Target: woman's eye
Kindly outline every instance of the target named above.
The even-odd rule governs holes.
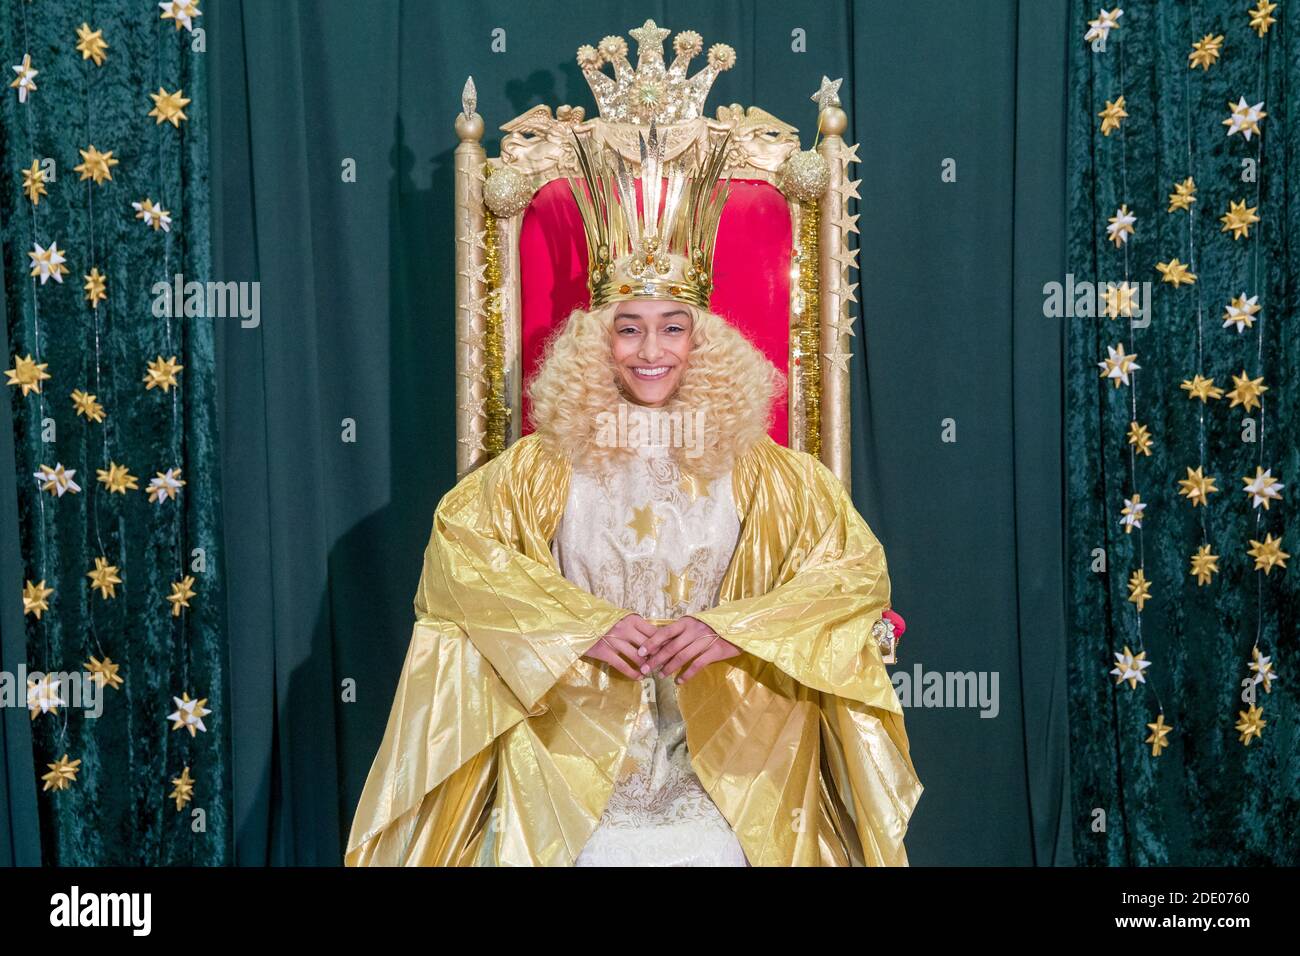
[[[665,328],[665,332],[677,333],[685,331],[684,327],[679,325],[671,325]]]
[[[618,330],[620,335],[627,334],[636,334],[640,331],[635,327],[623,327]]]

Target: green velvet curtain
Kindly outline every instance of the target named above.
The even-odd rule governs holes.
[[[862,301],[855,351],[855,497],[888,548],[897,605],[910,622],[901,670],[998,672],[1001,708],[990,718],[971,708],[910,708],[907,723],[925,792],[908,839],[915,864],[1048,864],[1069,862],[1062,561],[1061,326],[1041,319],[1038,289],[1063,271],[1065,3],[933,3],[908,8],[867,3],[482,2],[323,2],[221,3],[206,8],[212,67],[214,257],[218,276],[262,281],[261,327],[218,326],[233,701],[237,861],[337,865],[356,801],[382,733],[410,633],[411,605],[434,506],[454,480],[452,124],[466,76],[474,75],[490,152],[500,144],[498,126],[538,103],[595,106],[573,57],[578,45],[654,20],[736,46],[737,68],[719,77],[708,104],[757,104],[798,127],[810,146],[821,74],[837,77],[860,149]],[[943,181],[944,159],[956,160],[956,182]],[[956,419],[956,442],[942,440],[946,418]],[[356,182],[340,176],[346,159],[356,160]]]
[[[1069,260],[1075,282],[1152,282],[1148,315],[1098,317],[1081,297],[1074,317],[1057,319],[1069,329],[1068,399],[1070,642],[1074,840],[1080,862],[1117,865],[1239,865],[1300,863],[1300,770],[1295,672],[1298,594],[1296,558],[1263,572],[1249,553],[1252,539],[1300,554],[1292,504],[1300,475],[1296,404],[1300,394],[1300,346],[1295,323],[1297,258],[1293,247],[1300,207],[1290,186],[1300,138],[1290,120],[1300,41],[1281,4],[1263,36],[1252,30],[1245,2],[1129,3],[1100,51],[1083,40],[1097,9],[1076,0],[1070,5]],[[1254,506],[1243,488],[1261,467],[1286,486],[1267,508]],[[1242,97],[1268,114],[1248,140],[1223,122]],[[1098,365],[1119,345],[1140,367],[1115,388]],[[1207,505],[1195,507],[1183,492],[1191,468],[1216,480]],[[1109,673],[1126,649],[1149,662],[1136,686]],[[1270,660],[1280,680],[1245,688],[1255,647]],[[1237,239],[1220,219],[1240,201],[1260,219]],[[1192,573],[1192,557],[1203,544],[1217,557],[1217,569],[1203,586]],[[1122,205],[1137,218],[1122,245],[1109,241],[1106,230]],[[1234,379],[1243,374],[1268,386],[1259,404],[1242,405]],[[1195,69],[1188,56],[1205,37],[1222,38],[1220,56]],[[1263,733],[1244,745],[1238,725],[1251,706],[1262,707]],[[1190,266],[1196,282],[1170,285],[1156,268],[1175,259]],[[1181,386],[1199,375],[1223,389],[1222,397],[1196,400]],[[1101,134],[1101,114],[1122,95],[1127,115],[1108,135]],[[1261,306],[1248,325],[1224,327],[1230,304]],[[1125,532],[1123,511],[1136,492],[1145,505],[1140,528]],[[1169,212],[1174,186],[1192,177],[1196,202]],[[1150,455],[1127,441],[1134,420],[1150,433]],[[1163,713],[1168,748],[1154,756],[1151,728]],[[1147,601],[1129,585],[1138,570],[1150,585]]]
[[[26,709],[5,712],[0,802],[7,825],[0,856],[34,863],[36,812],[43,858],[47,864],[221,864],[233,858],[227,653],[223,619],[212,321],[199,317],[157,317],[153,285],[181,273],[188,281],[210,279],[206,62],[203,38],[161,18],[156,3],[57,4],[1,0],[0,55],[6,70],[29,53],[36,87],[23,102],[6,86],[0,112],[0,207],[7,344],[0,365],[8,369],[29,355],[49,373],[38,391],[8,385],[0,433],[3,488],[0,623],[5,670],[78,671],[93,658],[118,664],[122,686],[105,688],[101,716],[66,706],[30,721],[30,740],[16,726]],[[65,254],[68,274],[43,282],[29,275],[34,242]],[[204,732],[173,729],[174,697],[205,699]],[[188,96],[187,119],[161,123],[149,115],[158,88]],[[53,589],[47,611],[22,616],[12,603],[29,580]],[[174,356],[182,368],[175,388],[145,388],[147,362]],[[80,489],[58,496],[43,492],[33,473],[62,463]],[[64,754],[81,764],[67,789],[45,789],[37,778]],[[112,152],[111,177],[97,182],[74,171],[90,147]],[[175,468],[185,483],[175,498],[155,504],[146,493],[151,478]],[[52,159],[45,195],[35,205],[24,192],[21,170]],[[99,557],[118,570],[114,597],[93,592],[87,574]],[[101,65],[77,51],[78,27],[86,22],[108,45]],[[116,495],[96,476],[113,462],[127,467],[137,486]],[[151,229],[131,205],[148,199],[169,211],[170,229]],[[92,267],[105,277],[107,297],[92,308],[82,288]],[[196,594],[176,617],[167,596],[188,575]],[[192,801],[181,809],[169,797],[187,767],[194,782]],[[74,390],[93,394],[105,415],[79,415],[71,397]]]

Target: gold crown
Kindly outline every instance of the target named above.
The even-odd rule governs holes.
[[[587,277],[592,310],[612,302],[643,298],[678,299],[708,310],[712,285],[714,247],[722,209],[729,195],[730,174],[722,184],[718,183],[731,133],[729,129],[692,172],[683,163],[686,153],[669,164],[664,161],[665,142],[652,118],[647,138],[639,133],[642,201],[638,210],[635,181],[617,150],[611,149],[592,155],[574,131],[575,145],[583,182],[568,178],[583,221],[588,253]]]
[[[670,67],[664,67],[663,41],[671,31],[657,26],[653,20],[647,20],[643,26],[629,31],[638,46],[637,67],[633,69],[627,58],[628,44],[621,36],[605,36],[596,48],[585,44],[577,50],[577,60],[594,94],[600,116],[608,121],[647,124],[653,121],[664,124],[699,118],[709,91],[718,74],[735,66],[735,50],[727,44],[718,43],[709,48],[706,66],[689,79],[686,74],[689,61],[702,50],[702,38],[694,31],[680,31],[672,42],[676,56]],[[607,62],[615,68],[612,78],[600,69]]]

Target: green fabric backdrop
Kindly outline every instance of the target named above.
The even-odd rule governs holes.
[[[1130,3],[1101,53],[1081,41],[1096,8],[1075,1],[1071,13],[1069,132],[1069,261],[1077,281],[1153,281],[1150,327],[1129,328],[1127,318],[1062,318],[1070,330],[1068,388],[1070,641],[1074,838],[1079,861],[1115,865],[1232,865],[1300,862],[1300,771],[1296,682],[1297,560],[1264,575],[1247,555],[1248,540],[1280,535],[1284,551],[1300,553],[1291,504],[1300,480],[1296,401],[1300,394],[1300,340],[1295,329],[1297,259],[1290,237],[1296,235],[1300,206],[1289,184],[1300,141],[1291,119],[1300,43],[1284,12],[1262,40],[1249,28],[1246,2]],[[1259,441],[1242,441],[1246,411],[1223,400],[1192,402],[1179,384],[1199,372],[1227,391],[1243,370],[1267,384],[1262,410],[1253,409]],[[1270,693],[1257,690],[1266,723],[1261,738],[1243,747],[1235,729],[1254,642],[1282,675]],[[1241,97],[1267,111],[1259,137],[1226,136],[1227,104]],[[1252,508],[1240,479],[1266,467],[1287,486],[1267,510]],[[1101,378],[1098,364],[1119,341],[1140,365],[1129,386],[1115,388]],[[1257,295],[1263,310],[1243,333],[1223,327],[1224,307],[1241,293]],[[1192,508],[1176,483],[1202,464],[1219,488],[1205,507]],[[1219,217],[1242,198],[1263,220],[1239,241],[1222,231]],[[1136,690],[1108,674],[1126,645],[1152,662]],[[1192,43],[1209,34],[1225,36],[1221,58],[1206,70],[1188,68]],[[1107,221],[1123,202],[1136,214],[1135,233],[1119,248],[1106,240]],[[1189,574],[1190,554],[1208,542],[1221,570],[1205,587]],[[1141,529],[1124,534],[1120,509],[1135,490],[1149,504]],[[1189,262],[1197,282],[1176,287],[1161,283],[1156,262]],[[1118,130],[1103,138],[1097,114],[1122,93],[1128,115]],[[1191,175],[1198,189],[1191,211],[1167,212],[1172,186]],[[1149,428],[1154,445],[1150,457],[1131,452],[1125,434],[1134,417]],[[1145,741],[1162,707],[1170,732],[1168,749],[1155,758]],[[1141,613],[1129,599],[1128,577],[1142,566],[1152,594]],[[1259,164],[1256,182],[1242,181],[1243,158]],[[1105,548],[1107,571],[1092,570],[1096,548]],[[1091,826],[1096,809],[1107,814],[1104,832]]]
[[[983,720],[974,709],[909,709],[908,727],[925,792],[908,838],[914,864],[1048,864],[1068,862],[1063,603],[1060,325],[1042,320],[1038,289],[1063,272],[1065,6],[1061,3],[713,3],[367,3],[215,3],[205,17],[211,38],[215,261],[219,277],[262,280],[261,327],[218,326],[233,701],[237,861],[244,863],[338,864],[356,800],[384,727],[410,631],[414,590],[435,504],[454,481],[452,123],[467,74],[475,77],[490,151],[500,142],[497,127],[537,103],[594,105],[574,58],[576,47],[641,24],[646,18],[737,47],[737,68],[718,79],[708,104],[757,104],[799,127],[810,145],[816,109],[809,99],[824,73],[837,78],[862,150],[862,299],[867,314],[855,347],[855,497],[889,552],[896,604],[909,620],[904,669],[999,672],[1000,714]],[[941,442],[942,419],[956,418],[957,442]],[[793,29],[805,29],[808,53],[791,52]],[[957,182],[941,181],[942,160],[957,160]],[[490,52],[491,30],[505,29],[506,51]],[[357,182],[341,181],[343,159],[356,159]],[[356,443],[340,441],[343,419],[356,421]],[[356,681],[356,703],[341,699],[346,680]]]
[[[6,87],[0,111],[0,209],[7,338],[3,367],[28,352],[50,367],[40,394],[6,388],[0,440],[16,449],[16,464],[0,456],[5,485],[0,623],[6,669],[77,670],[93,655],[120,663],[124,687],[105,690],[103,715],[94,720],[66,707],[31,722],[32,743],[14,725],[27,717],[23,709],[5,713],[3,807],[11,834],[0,853],[33,862],[32,784],[60,754],[83,761],[74,785],[36,796],[44,861],[54,864],[221,864],[232,858],[227,651],[223,623],[212,326],[206,319],[154,318],[151,286],[180,272],[190,279],[210,278],[206,57],[151,4],[109,3],[72,5],[3,0],[0,4],[0,56],[7,68],[29,52],[39,73],[26,104]],[[42,618],[27,616],[24,653],[12,601],[27,577],[56,589]],[[55,240],[65,252],[70,273],[42,286],[28,275],[32,245]],[[193,738],[166,720],[182,692],[208,700],[207,730]],[[148,116],[156,88],[181,89],[193,100],[179,129]],[[19,170],[46,156],[55,159],[58,176],[36,206],[24,196]],[[58,461],[73,470],[81,491],[58,498],[40,492],[32,472]],[[159,355],[175,355],[184,367],[176,390],[144,389],[145,363]],[[90,143],[116,156],[111,182],[83,181],[73,169]],[[155,473],[179,466],[186,484],[175,501],[151,504],[144,490]],[[121,570],[115,599],[92,594],[85,574],[101,554]],[[108,43],[106,61],[98,67],[75,50],[77,26],[88,19]],[[111,460],[128,466],[140,487],[111,496],[95,476]],[[171,211],[171,231],[154,231],[135,218],[131,203],[149,197]],[[178,618],[166,600],[171,583],[193,572],[197,596]],[[107,298],[93,312],[83,298],[82,277],[94,265],[107,277]],[[103,423],[76,416],[70,397],[73,388],[93,393],[108,412]],[[196,780],[193,803],[180,813],[167,796],[186,765]],[[193,548],[206,549],[206,571],[193,571]],[[195,833],[195,808],[205,811],[204,827]],[[12,538],[15,500],[21,533]],[[44,434],[44,419],[52,419],[56,434]],[[11,410],[15,445],[6,440]]]

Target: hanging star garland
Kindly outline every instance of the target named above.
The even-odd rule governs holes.
[[[1245,329],[1253,326],[1254,319],[1262,307],[1258,303],[1258,295],[1247,298],[1244,292],[1226,306],[1223,318],[1223,327],[1228,328],[1235,325],[1237,333],[1241,333]]]
[[[1116,388],[1130,384],[1129,374],[1142,367],[1136,362],[1137,354],[1127,354],[1124,350],[1124,345],[1121,341],[1115,346],[1107,346],[1108,358],[1098,363],[1101,372],[1100,377],[1104,379],[1110,379]]]
[[[1247,665],[1254,674],[1253,682],[1257,684],[1262,683],[1266,693],[1271,693],[1271,683],[1278,678],[1274,670],[1270,657],[1262,655],[1259,647],[1252,647],[1252,661]]]
[[[1262,407],[1258,397],[1269,388],[1263,384],[1263,376],[1252,380],[1243,369],[1241,374],[1232,376],[1234,388],[1226,394],[1230,401],[1230,408],[1241,404],[1246,412],[1254,408]]]
[[[1193,507],[1207,504],[1209,494],[1220,491],[1215,484],[1216,480],[1213,476],[1204,476],[1202,465],[1194,469],[1187,465],[1187,477],[1178,481],[1180,489],[1179,494],[1187,498]]]
[[[156,359],[147,363],[147,373],[143,380],[147,391],[157,387],[167,392],[173,387],[179,387],[177,378],[177,374],[183,370],[184,366],[177,364],[175,354],[165,359],[159,354]]]
[[[1132,317],[1137,306],[1136,295],[1138,288],[1137,283],[1122,282],[1113,284],[1108,284],[1102,294],[1103,300],[1102,314],[1111,319],[1115,319],[1121,316]]]
[[[1191,555],[1191,566],[1189,574],[1196,577],[1198,586],[1204,586],[1210,584],[1214,573],[1218,573],[1219,569],[1217,564],[1218,556],[1212,553],[1209,543],[1200,546],[1195,554]]]
[[[169,469],[165,472],[158,472],[156,477],[150,480],[149,485],[145,490],[152,503],[159,504],[166,500],[174,500],[179,493],[180,488],[187,483],[180,476],[183,470],[178,469]]]
[[[1123,119],[1129,117],[1124,108],[1126,99],[1121,95],[1114,101],[1107,100],[1105,108],[1097,114],[1101,120],[1100,131],[1103,136],[1108,136],[1114,130],[1119,128]]]
[[[137,211],[135,218],[141,220],[147,228],[151,228],[155,231],[161,230],[166,232],[170,232],[171,219],[169,211],[164,209],[159,205],[154,205],[150,198],[146,197],[143,201],[132,202],[132,208]]]
[[[206,708],[207,699],[192,700],[189,696],[188,692],[184,692],[181,698],[172,697],[176,707],[176,711],[168,715],[167,719],[173,721],[172,730],[187,730],[193,738],[199,731],[206,732],[206,727],[203,722],[202,717],[211,714],[211,710]]]
[[[1116,676],[1116,686],[1128,680],[1131,689],[1136,689],[1137,683],[1145,683],[1144,671],[1152,663],[1144,659],[1147,652],[1143,651],[1135,656],[1126,644],[1122,653],[1114,652],[1116,666],[1108,672]]]
[[[87,393],[81,390],[75,390],[70,394],[77,415],[85,417],[93,422],[102,422],[105,417],[105,411],[95,395]]]
[[[1191,206],[1196,200],[1196,186],[1193,178],[1189,176],[1184,182],[1174,184],[1174,192],[1168,195],[1169,203],[1168,212],[1172,213],[1176,211],[1190,211]]]
[[[1266,0],[1259,0],[1256,6],[1248,10],[1250,28],[1256,32],[1258,37],[1262,39],[1276,19],[1270,15],[1277,7],[1277,3]]]
[[[1157,721],[1146,725],[1152,732],[1144,741],[1152,745],[1152,756],[1157,758],[1168,745],[1167,735],[1174,729],[1173,725],[1165,724],[1163,711],[1157,716]]]
[[[91,581],[91,589],[99,592],[102,599],[111,599],[116,597],[115,585],[123,583],[117,566],[109,564],[106,558],[101,556],[95,559],[95,567],[86,575]]]
[[[155,105],[147,115],[156,118],[156,126],[169,121],[175,128],[179,128],[180,122],[188,120],[188,116],[183,109],[192,100],[183,96],[183,89],[178,89],[175,93],[170,93],[160,86],[157,94],[149,94]]]
[[[176,804],[176,811],[180,811],[192,800],[195,781],[190,775],[190,770],[188,766],[183,769],[181,777],[171,779],[174,788],[169,795],[169,799],[174,799]]]
[[[56,463],[55,467],[51,468],[44,464],[39,465],[37,471],[34,476],[42,491],[60,498],[66,493],[79,493],[81,489],[74,479],[76,469],[65,469],[61,463]]]
[[[1204,405],[1209,399],[1219,400],[1224,396],[1223,388],[1213,385],[1213,378],[1206,378],[1198,374],[1189,380],[1185,380],[1180,384],[1180,388],[1188,392],[1188,400],[1200,399]]]
[[[166,600],[172,604],[172,616],[179,616],[182,608],[189,608],[189,599],[195,597],[193,586],[195,580],[193,576],[187,575],[178,582],[171,583],[171,591]]]
[[[67,790],[75,780],[82,760],[69,761],[66,753],[53,763],[48,763],[49,771],[41,777],[44,782],[43,792],[50,790]]]
[[[49,674],[44,674],[38,679],[29,679],[27,686],[27,706],[29,710],[30,719],[34,720],[38,716],[48,713],[57,715],[59,706],[67,706],[67,702],[60,695],[61,679]]]
[[[1109,240],[1113,242],[1117,248],[1126,243],[1128,236],[1135,233],[1134,225],[1137,219],[1128,209],[1127,204],[1123,204],[1116,210],[1116,214],[1108,219],[1107,231]]]
[[[1251,499],[1252,507],[1256,509],[1262,506],[1267,511],[1270,501],[1282,499],[1281,489],[1285,486],[1271,475],[1271,469],[1266,470],[1257,466],[1255,477],[1245,476],[1241,478],[1245,486],[1243,491]]]
[[[120,689],[124,684],[124,680],[119,673],[120,665],[114,662],[107,656],[101,661],[93,655],[88,662],[82,666],[91,674],[91,678],[102,688],[106,686],[115,689]]]
[[[25,615],[33,615],[37,620],[41,619],[43,612],[49,609],[48,598],[54,594],[54,589],[45,587],[46,582],[43,578],[40,582],[26,581],[22,592],[23,611]]]
[[[106,51],[109,45],[104,39],[102,30],[91,30],[88,23],[84,22],[77,29],[76,33],[78,38],[75,49],[82,54],[83,60],[92,60],[97,67],[102,66],[106,56]]]
[[[126,466],[110,461],[108,469],[96,469],[97,480],[104,485],[110,494],[124,494],[128,490],[138,490],[137,477],[130,474]]]
[[[106,299],[106,277],[100,273],[97,267],[92,267],[91,271],[83,277],[85,281],[84,287],[85,293],[85,300],[91,304],[92,309],[97,309],[99,302]]]
[[[1128,443],[1134,446],[1136,453],[1150,457],[1152,453],[1152,440],[1149,429],[1136,421],[1131,421],[1127,437]]]
[[[1176,257],[1166,262],[1158,262],[1156,268],[1162,275],[1162,281],[1169,283],[1177,287],[1183,284],[1191,284],[1195,283],[1197,276],[1189,271],[1188,265],[1181,263]]]
[[[24,397],[32,392],[41,393],[40,383],[51,378],[47,371],[48,363],[36,363],[30,353],[26,357],[20,357],[16,353],[13,357],[14,367],[4,370],[7,377],[6,385],[19,388]]]
[[[23,59],[19,64],[13,66],[12,71],[18,76],[8,85],[12,88],[16,89],[19,103],[26,104],[29,93],[38,90],[33,78],[40,73],[32,67],[30,54],[24,54]]]
[[[1275,538],[1270,534],[1266,533],[1265,540],[1261,542],[1254,539],[1249,539],[1250,546],[1247,553],[1255,561],[1254,570],[1262,570],[1267,577],[1275,567],[1286,568],[1286,560],[1291,556],[1281,549],[1281,537]]]
[[[1263,101],[1252,105],[1247,104],[1244,97],[1239,97],[1238,103],[1228,102],[1230,113],[1229,117],[1222,121],[1222,125],[1227,126],[1226,136],[1241,134],[1245,140],[1250,141],[1253,135],[1262,135],[1258,124],[1269,114],[1263,111]]]
[[[1210,65],[1216,62],[1220,56],[1225,36],[1221,35],[1206,34],[1201,40],[1194,42],[1192,51],[1188,54],[1190,70],[1199,67],[1204,71],[1208,71]]]
[[[86,148],[77,150],[82,158],[81,163],[74,167],[74,171],[79,172],[81,182],[90,179],[97,185],[113,180],[111,168],[120,164],[118,160],[114,158],[112,150],[101,152],[92,144]]]
[[[1142,502],[1138,493],[1134,492],[1132,498],[1124,498],[1124,507],[1121,512],[1121,523],[1126,533],[1130,533],[1135,528],[1141,529],[1143,513],[1148,505]]]
[[[194,28],[193,18],[203,15],[197,5],[197,0],[165,0],[158,5],[161,9],[160,19],[173,19],[177,32],[183,28],[192,33]]]
[[[1131,576],[1128,583],[1129,591],[1128,601],[1135,604],[1139,613],[1144,610],[1144,606],[1151,596],[1151,583],[1145,576],[1143,568],[1139,568]]]
[[[48,195],[44,171],[41,167],[38,160],[33,159],[30,167],[21,170],[23,178],[23,191],[33,206],[39,205],[41,196]]]
[[[69,272],[63,250],[58,249],[57,242],[52,241],[47,249],[37,243],[33,243],[33,251],[28,253],[32,261],[32,268],[29,274],[33,277],[39,277],[42,287],[51,277],[58,283],[62,284],[62,276]]]
[[[1108,39],[1109,33],[1112,29],[1118,29],[1119,25],[1118,20],[1123,14],[1123,10],[1117,7],[1113,10],[1100,9],[1098,18],[1088,21],[1088,29],[1084,35],[1084,41],[1090,43],[1099,40],[1103,43]]]

